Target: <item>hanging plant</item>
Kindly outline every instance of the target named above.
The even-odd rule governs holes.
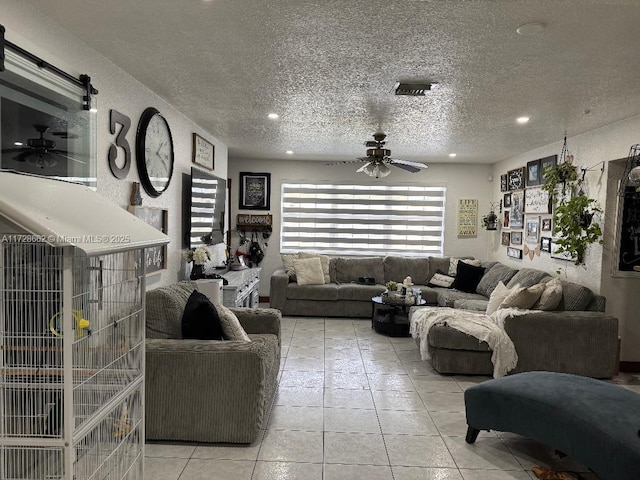
[[[578,174],[577,168],[572,164],[573,157],[567,154],[565,137],[563,149],[559,163],[556,167],[550,166],[544,170],[544,183],[541,188],[549,194],[553,208],[553,235],[558,238],[555,242],[558,247],[557,253],[568,253],[577,265],[585,264],[585,254],[588,246],[594,243],[603,244],[601,226],[593,220],[603,212],[596,200],[588,197],[582,189],[583,179]]]
[[[494,211],[492,209],[490,212],[481,219],[483,227],[488,230],[496,230],[497,228],[498,218]]]

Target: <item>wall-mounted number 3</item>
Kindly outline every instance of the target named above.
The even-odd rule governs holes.
[[[131,121],[129,117],[113,109],[110,112],[110,134],[116,134],[116,126],[121,124],[121,128],[116,137],[115,144],[112,143],[108,152],[108,158],[109,166],[113,175],[118,179],[122,179],[126,177],[131,167],[131,149],[126,137],[131,125]],[[121,166],[116,161],[118,157],[118,147],[122,148],[124,152],[124,161]]]

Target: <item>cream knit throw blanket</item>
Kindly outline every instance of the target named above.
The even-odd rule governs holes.
[[[492,351],[491,359],[494,366],[493,377],[497,378],[505,375],[517,365],[518,357],[513,343],[504,330],[504,323],[507,318],[532,312],[529,310],[522,310],[514,308],[500,309],[490,315],[480,312],[457,309],[446,307],[425,307],[416,310],[411,317],[410,332],[413,337],[419,339],[421,358],[429,361],[427,334],[433,324],[445,324],[452,328],[477,338],[479,342],[484,341],[488,344]]]

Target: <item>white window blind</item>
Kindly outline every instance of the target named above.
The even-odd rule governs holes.
[[[293,253],[301,251],[311,251],[332,254],[357,255],[398,255],[439,256],[443,255],[445,202],[446,188],[423,186],[341,185],[302,183],[284,183],[282,186],[280,248],[281,253]]]

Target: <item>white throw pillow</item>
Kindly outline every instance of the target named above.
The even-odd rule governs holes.
[[[534,307],[534,308],[545,311],[550,311],[556,309],[560,303],[563,293],[562,286],[562,282],[560,278],[556,277],[545,284],[545,288],[538,302]]]
[[[302,286],[307,285],[321,285],[325,283],[324,276],[320,259],[316,257],[312,258],[293,260],[297,280],[297,284]]]
[[[544,284],[540,283],[527,288],[527,287],[519,288],[511,292],[499,306],[498,309],[509,308],[529,309],[533,307],[541,296],[545,288]]]
[[[503,282],[499,281],[498,285],[494,289],[491,294],[487,306],[486,310],[486,314],[489,315],[495,312],[499,308],[502,303],[509,295],[513,291],[520,288],[520,285],[518,284],[511,288],[507,288]]]
[[[225,337],[230,340],[236,340],[250,342],[251,340],[244,330],[237,317],[234,313],[222,304],[214,304],[219,316],[221,326]]]
[[[451,256],[450,261],[448,275],[455,277],[457,274],[457,266],[459,261],[478,267],[482,266],[480,260],[474,259],[463,259],[452,257]]]
[[[455,278],[450,276],[439,273],[435,273],[428,283],[428,286],[434,286],[438,287],[451,288],[452,283],[454,282]]]
[[[305,252],[298,252],[299,259],[318,258],[320,259],[321,264],[324,277],[324,283],[326,284],[331,283],[330,276],[329,265],[330,261],[330,257],[325,255],[318,254]]]

